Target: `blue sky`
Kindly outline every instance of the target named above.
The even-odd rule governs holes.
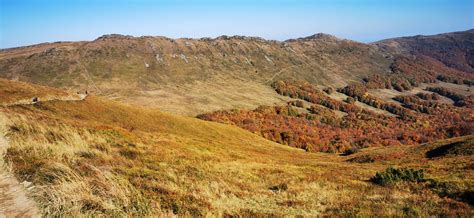
[[[153,0],[0,0],[0,47],[4,48],[56,41],[92,40],[103,34],[116,33],[138,36],[145,35],[159,35],[173,38],[188,37],[215,37],[221,35],[243,35],[258,36],[270,39],[282,40],[306,36],[321,32],[332,34],[344,38],[365,42],[406,35],[430,34],[471,29],[474,28],[474,0],[272,0]]]

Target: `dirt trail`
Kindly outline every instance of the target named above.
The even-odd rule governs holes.
[[[28,199],[26,195],[25,186],[21,184],[13,177],[9,171],[4,160],[4,153],[8,147],[8,142],[0,131],[0,196],[0,217],[40,217],[38,210],[33,200]]]
[[[79,94],[73,97],[71,96],[60,98],[55,97],[44,99],[41,98],[37,101],[39,102],[34,102],[31,100],[32,98],[22,100],[11,103],[0,103],[0,106],[7,107],[11,106],[24,105],[29,105],[36,104],[41,102],[58,101],[80,101],[84,100],[89,96],[86,94]]]
[[[0,111],[0,218],[7,217],[41,217],[34,201],[28,198],[25,191],[34,187],[26,185],[26,183],[20,183],[9,171],[4,158],[4,154],[9,146],[8,141],[5,137],[2,130],[5,124],[5,119],[2,119],[2,115]],[[56,100],[63,101],[80,101],[85,99],[88,95],[79,95],[79,99],[51,99],[46,101],[52,101]],[[3,106],[26,105],[35,103],[29,101],[23,101],[5,105],[1,105]]]

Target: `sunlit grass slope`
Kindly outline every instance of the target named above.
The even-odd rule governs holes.
[[[34,187],[29,194],[38,203],[44,215],[172,215],[297,215],[313,216],[319,214],[356,215],[467,215],[472,214],[472,209],[467,203],[440,196],[422,184],[399,184],[393,187],[386,187],[373,184],[368,180],[376,173],[391,165],[406,166],[427,169],[427,177],[453,181],[461,181],[464,186],[472,184],[472,156],[463,156],[459,163],[455,158],[438,158],[434,160],[423,156],[401,156],[396,161],[389,159],[367,163],[347,161],[359,154],[344,156],[333,154],[313,154],[271,142],[251,133],[233,126],[203,121],[197,119],[171,115],[154,110],[131,107],[91,96],[82,101],[52,101],[31,105],[0,107],[10,145],[5,157],[18,179],[32,182]],[[360,154],[377,152],[390,156],[391,150],[367,150]],[[404,152],[416,148],[408,146],[396,148]],[[4,91],[0,96],[8,95]]]
[[[18,103],[30,103],[33,97],[37,97],[41,100],[64,99],[75,99],[79,98],[77,95],[68,93],[64,91],[57,89],[21,82],[8,80],[4,79],[0,79],[0,105],[6,105]]]

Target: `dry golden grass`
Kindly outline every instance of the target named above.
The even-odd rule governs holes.
[[[11,164],[16,175],[22,180],[32,181],[35,186],[31,194],[45,215],[86,216],[95,215],[122,216],[169,215],[173,213],[183,215],[241,215],[245,216],[266,215],[298,215],[311,216],[322,214],[369,216],[374,215],[403,216],[410,213],[422,216],[433,215],[460,215],[467,216],[473,212],[467,204],[441,197],[420,184],[401,184],[396,187],[381,187],[368,181],[374,174],[390,165],[407,166],[427,169],[429,177],[458,180],[472,185],[472,178],[466,166],[472,161],[472,156],[455,159],[430,160],[417,155],[405,156],[393,161],[362,164],[347,161],[353,155],[346,157],[333,154],[313,154],[273,143],[236,127],[166,114],[158,111],[127,106],[93,97],[83,101],[71,102],[52,101],[33,105],[23,105],[0,108],[7,117],[8,136],[11,144],[6,157]],[[411,152],[413,147],[399,147],[406,152]],[[379,152],[390,155],[391,150],[387,148]]]
[[[472,189],[472,156],[431,159],[425,158],[422,154],[436,145],[411,146],[370,149],[347,157],[334,154],[315,154],[273,143],[239,128],[232,126],[172,115],[155,110],[131,107],[92,96],[82,101],[50,101],[32,105],[1,106],[0,111],[4,116],[1,123],[10,141],[11,147],[7,150],[6,159],[19,179],[32,182],[35,188],[29,193],[38,204],[43,214],[49,216],[87,216],[104,215],[108,216],[195,215],[239,215],[244,216],[267,215],[355,215],[359,216],[378,215],[462,215],[467,216],[472,213],[471,207],[464,203],[440,197],[422,184],[401,184],[394,187],[384,187],[372,184],[369,180],[375,173],[392,165],[426,169],[429,177],[458,184],[465,189]],[[0,91],[0,96],[9,96],[13,89],[16,96],[9,101],[47,93],[53,98],[60,99],[68,93],[41,87],[8,81],[1,81],[5,85]],[[354,163],[346,160],[365,154],[388,157],[373,163]]]
[[[393,103],[401,105],[400,102],[393,100],[394,97],[401,95],[413,95],[421,92],[424,93],[432,93],[432,92],[424,90],[428,87],[441,87],[446,88],[458,94],[466,96],[473,95],[474,93],[474,89],[473,89],[466,85],[462,85],[443,82],[439,81],[437,83],[429,84],[423,83],[409,91],[400,92],[392,89],[373,89],[369,90],[370,94],[383,100]],[[440,103],[454,104],[454,101],[444,96],[439,96],[440,99],[437,101]]]
[[[32,85],[27,83],[2,79],[0,79],[0,105],[3,106],[20,103],[23,104],[28,104],[32,102],[32,97],[38,97],[40,101],[61,100],[74,100],[79,99],[79,95],[69,93],[62,90],[36,85]]]
[[[128,94],[122,93],[121,96],[117,96],[118,100],[139,106],[144,106],[152,108],[157,107],[162,111],[183,115],[192,116],[212,111],[220,110],[241,109],[254,109],[261,105],[278,105],[285,104],[289,98],[279,95],[267,84],[263,84],[253,81],[248,81],[237,79],[231,77],[223,76],[223,78],[217,78],[204,82],[198,81],[182,85],[165,87],[161,89],[152,91],[132,92]],[[114,93],[107,97],[114,98],[118,93]]]

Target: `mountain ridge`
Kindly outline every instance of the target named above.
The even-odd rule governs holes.
[[[345,39],[340,39],[332,35],[320,33],[305,37],[283,41],[267,40],[257,37],[235,36],[224,36],[194,39],[187,38],[173,39],[165,37],[142,36],[138,37],[115,34],[104,35],[92,41],[66,42],[49,43],[17,48],[0,50],[0,77],[8,79],[17,80],[76,91],[88,90],[112,99],[143,106],[155,107],[178,114],[193,115],[219,110],[234,109],[253,109],[261,105],[272,105],[284,103],[283,99],[268,86],[273,82],[279,80],[302,80],[321,87],[340,88],[352,83],[363,83],[366,78],[375,76],[393,77],[393,66],[401,58],[412,55],[425,56],[437,65],[448,65],[438,70],[449,73],[452,66],[456,68],[456,76],[462,76],[463,72],[458,67],[449,65],[450,61],[440,60],[440,52],[436,50],[429,54],[420,53],[408,54],[383,43],[367,44]],[[474,46],[470,44],[471,30],[464,34],[468,37],[466,45],[469,49]],[[405,62],[421,65],[414,58],[405,58]],[[432,68],[429,73],[436,72]]]
[[[327,40],[327,35],[319,35],[317,39],[281,42],[252,37],[235,36],[231,37],[223,36],[212,39],[173,39],[162,37],[131,37],[119,35],[106,35],[93,41],[85,42],[66,42],[40,45],[0,51],[0,77],[55,87],[76,90],[91,90],[113,98],[118,97],[125,101],[154,106],[159,105],[171,105],[164,110],[173,111],[177,103],[164,103],[170,99],[161,96],[177,96],[180,100],[197,102],[192,107],[204,108],[200,112],[209,112],[209,110],[256,107],[262,104],[273,104],[282,101],[268,86],[271,82],[280,79],[295,79],[306,80],[322,85],[341,87],[352,81],[361,81],[365,77],[378,72],[388,72],[390,61],[373,46],[346,40]],[[255,93],[267,93],[263,100]],[[222,105],[226,102],[236,102],[229,106]],[[205,93],[200,96],[192,96],[192,93]],[[193,110],[187,109],[183,113],[188,114]],[[209,105],[213,105],[213,109],[204,109]],[[146,103],[157,99],[161,102]],[[202,90],[205,85],[207,90]]]
[[[442,62],[446,65],[450,67],[470,73],[474,73],[474,29],[470,29],[470,30],[445,33],[433,35],[419,35],[408,37],[403,37],[387,39],[372,43],[373,44],[385,50],[393,53],[417,55],[424,55],[435,59]]]

